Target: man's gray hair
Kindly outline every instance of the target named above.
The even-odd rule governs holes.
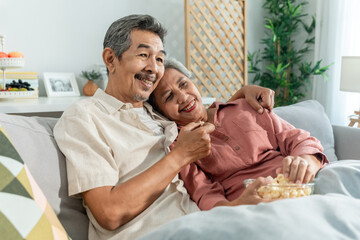
[[[153,17],[149,15],[130,15],[119,19],[111,24],[109,28],[106,33],[103,44],[104,49],[108,47],[114,50],[116,56],[119,60],[123,53],[128,50],[131,45],[131,41],[130,36],[132,30],[142,30],[151,32],[157,34],[160,38],[163,43],[166,33],[166,29],[162,26],[160,22]]]
[[[183,74],[190,79],[193,79],[194,77],[193,73],[186,68],[182,63],[174,58],[166,58],[164,64],[165,70],[168,69],[174,69],[178,71]]]

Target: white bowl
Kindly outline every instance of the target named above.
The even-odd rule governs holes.
[[[290,198],[294,198],[306,196],[313,194],[314,188],[314,184],[312,181],[311,183],[303,184],[273,184],[273,183],[261,186],[257,191],[260,196],[261,197],[267,199],[275,199]],[[255,181],[255,179],[247,179],[243,181],[245,188],[247,187]]]

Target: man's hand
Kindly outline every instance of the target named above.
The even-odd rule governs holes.
[[[211,150],[210,133],[215,130],[215,126],[210,123],[206,123],[201,126],[201,123],[190,123],[182,128],[178,136],[177,142],[172,150],[172,153],[177,152],[183,157],[181,158],[184,162],[181,164],[184,166],[197,160],[205,157],[209,155]]]
[[[257,190],[262,186],[268,184],[272,181],[268,178],[258,177],[253,183],[248,186],[238,198],[232,201],[222,201],[218,202],[215,206],[231,206],[244,205],[255,204],[253,205],[263,202],[270,202],[273,200],[265,199],[262,198],[258,195]]]
[[[82,193],[85,202],[100,225],[107,230],[114,230],[132,220],[151,205],[164,191],[169,184],[184,166],[192,162],[207,156],[210,152],[211,147],[210,142],[210,133],[216,128],[211,124],[204,124],[202,127],[200,123],[191,123],[181,129],[176,145],[172,151],[154,164],[142,172],[124,182],[120,183],[115,186],[105,186],[92,189]]]
[[[299,156],[288,156],[283,159],[282,163],[283,167],[276,170],[277,174],[283,172],[284,176],[289,178],[289,182],[294,183],[307,183],[313,181],[316,174],[320,169],[322,165],[320,161],[316,157],[312,155],[303,155]]]
[[[245,98],[248,103],[257,111],[261,114],[262,114],[264,109],[262,108],[266,108],[270,110],[273,108],[274,104],[274,99],[275,93],[273,90],[256,85],[245,85],[232,96],[228,101],[228,102],[233,101],[239,98]]]

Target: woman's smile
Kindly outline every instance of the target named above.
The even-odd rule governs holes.
[[[180,112],[184,111],[182,112],[189,112],[193,111],[196,107],[197,105],[195,99],[194,99],[191,101],[182,109],[181,108]]]

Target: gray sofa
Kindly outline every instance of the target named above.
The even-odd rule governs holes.
[[[53,128],[56,123],[57,119],[53,118],[16,116],[12,115],[0,114],[0,124],[4,129],[15,146],[35,179],[47,198],[64,227],[72,239],[80,240],[87,239],[88,221],[86,214],[82,206],[81,200],[67,197],[67,189],[66,168],[64,156],[59,150],[53,136]],[[324,111],[323,107],[316,101],[309,100],[289,106],[276,108],[274,111],[281,117],[297,127],[308,131],[322,142],[326,154],[331,162],[333,162],[343,159],[360,159],[360,129],[341,126],[331,126],[330,122]]]

